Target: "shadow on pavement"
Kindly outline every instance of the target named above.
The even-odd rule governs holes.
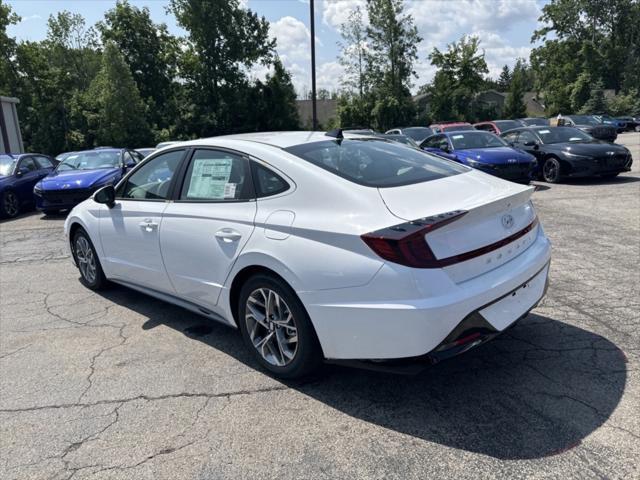
[[[352,417],[424,440],[501,459],[533,459],[561,453],[577,445],[606,421],[619,403],[624,391],[627,373],[625,354],[606,338],[563,322],[532,313],[494,341],[466,354],[429,368],[418,376],[404,376],[380,373],[327,365],[319,377],[307,383],[287,382],[288,386]],[[194,341],[200,341],[233,357],[252,368],[258,368],[236,331],[184,310],[124,288],[116,287],[103,293],[104,297],[148,317],[142,328],[151,329],[159,325],[165,325],[183,333]]]

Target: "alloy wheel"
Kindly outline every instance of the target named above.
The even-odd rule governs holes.
[[[253,291],[249,296],[246,303],[245,321],[249,337],[254,347],[265,361],[274,366],[281,367],[288,365],[295,357],[298,347],[298,334],[295,319],[289,307],[279,294],[268,288],[260,288]]]
[[[17,216],[19,209],[19,204],[17,196],[12,192],[10,191],[5,193],[4,198],[4,209],[7,216],[12,217]]]
[[[96,263],[94,254],[87,238],[82,235],[79,235],[76,240],[76,259],[77,259],[79,268],[83,277],[87,282],[92,283],[96,282]]]
[[[559,166],[556,161],[550,159],[545,162],[543,168],[543,173],[545,180],[551,182],[556,182],[559,176]]]

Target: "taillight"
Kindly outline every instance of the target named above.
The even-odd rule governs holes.
[[[439,263],[425,239],[425,235],[458,219],[468,212],[458,210],[400,224],[365,234],[361,236],[364,242],[378,255],[386,260],[403,265],[416,268],[435,268],[440,267]]]

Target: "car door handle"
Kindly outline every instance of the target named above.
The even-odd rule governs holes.
[[[233,229],[229,228],[224,228],[219,230],[215,233],[215,237],[227,243],[239,240],[242,236],[242,234]]]
[[[158,225],[158,223],[154,222],[150,219],[145,219],[144,221],[139,223],[139,226],[143,229],[148,232],[151,232],[157,229]]]

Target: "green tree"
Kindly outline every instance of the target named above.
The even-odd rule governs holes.
[[[403,1],[399,0],[367,0],[367,9],[369,24],[366,29],[368,40],[368,58],[369,64],[368,73],[371,77],[373,100],[372,118],[376,127],[382,130],[401,124],[409,123],[415,114],[415,110],[411,97],[412,78],[416,76],[413,67],[417,57],[417,45],[422,41],[410,15],[404,13]]]
[[[254,88],[258,90],[260,96],[259,103],[262,107],[257,109],[258,117],[256,123],[256,130],[268,131],[287,130],[295,130],[299,128],[299,119],[296,101],[296,96],[295,89],[292,82],[290,73],[285,68],[277,57],[273,65],[273,73],[268,74],[265,83],[258,82]]]
[[[102,57],[102,67],[89,88],[88,94],[94,106],[94,113],[89,120],[95,130],[95,137],[98,144],[133,147],[143,145],[148,145],[152,138],[151,132],[145,118],[145,105],[140,95],[129,68],[115,43],[110,41],[106,43]]]
[[[543,9],[539,21],[544,26],[533,33],[532,41],[544,41],[542,45],[534,49],[531,55],[531,62],[536,75],[537,90],[541,91],[550,114],[571,110],[584,96],[587,73],[593,79],[601,79],[605,88],[627,91],[640,83],[640,34],[640,3],[636,0],[551,0]]]
[[[188,31],[186,49],[180,61],[180,68],[186,90],[185,94],[190,101],[184,107],[182,115],[185,120],[182,127],[187,135],[207,136],[240,130],[242,126],[237,115],[247,88],[246,70],[257,63],[266,65],[271,62],[275,44],[268,36],[269,23],[248,9],[241,8],[238,0],[171,0],[169,10],[175,14],[178,24]]]
[[[626,94],[620,93],[608,101],[608,111],[612,116],[633,115],[637,115],[640,110],[640,91],[637,89],[632,89]]]
[[[147,105],[148,121],[157,130],[170,131],[176,114],[176,101],[175,96],[178,54],[179,50],[179,41],[169,33],[165,24],[157,24],[152,21],[149,9],[145,7],[141,9],[132,5],[126,0],[119,0],[114,8],[106,12],[104,21],[97,24],[103,43],[113,41],[124,56],[142,97]]]
[[[431,64],[438,68],[431,85],[427,89],[431,97],[431,107],[434,117],[440,120],[467,119],[472,119],[476,116],[474,110],[476,106],[475,98],[484,84],[484,76],[489,72],[485,59],[484,52],[479,51],[480,42],[478,38],[463,36],[460,40],[447,46],[447,51],[443,52],[435,47],[429,57]]]
[[[505,102],[503,114],[504,117],[514,119],[525,117],[527,113],[526,106],[524,100],[524,96],[526,85],[526,67],[523,60],[519,59],[514,67],[508,93]]]
[[[6,4],[0,0],[0,94],[11,95],[15,94],[16,84],[18,78],[18,74],[15,62],[15,57],[17,48],[17,44],[14,38],[8,36],[7,31],[8,26],[17,24],[21,18],[13,12],[11,6]]]
[[[369,84],[367,71],[368,67],[368,57],[366,48],[367,38],[367,31],[364,23],[362,11],[360,7],[356,7],[349,14],[347,21],[340,26],[339,31],[343,41],[337,42],[340,49],[339,63],[344,67],[345,74],[340,83],[344,89],[357,92],[361,97],[368,92]]]
[[[501,71],[500,75],[498,79],[498,85],[501,91],[505,91],[509,90],[512,78],[512,74],[510,70],[508,65],[504,65]]]
[[[580,110],[580,113],[589,114],[599,114],[606,113],[608,109],[607,102],[604,93],[604,85],[602,81],[598,80],[592,86],[589,98]]]

